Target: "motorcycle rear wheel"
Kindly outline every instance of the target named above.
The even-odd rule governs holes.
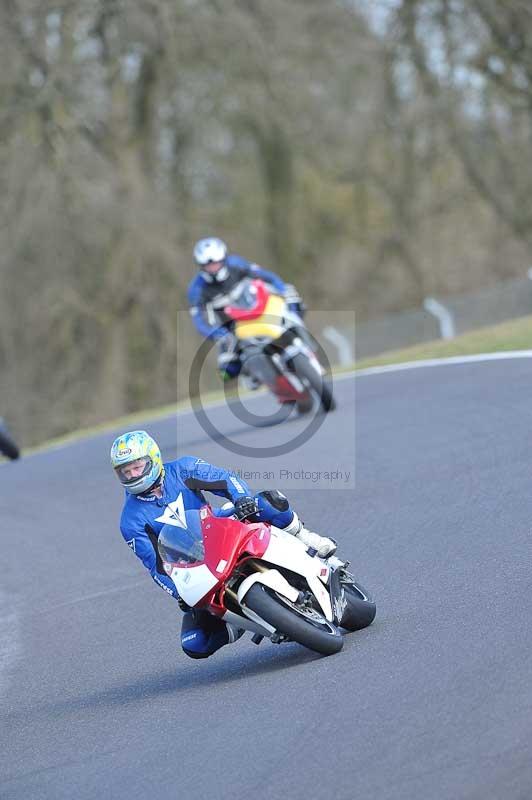
[[[303,380],[318,397],[323,410],[327,413],[335,409],[336,405],[333,395],[331,380],[324,375],[320,375],[306,356],[299,352],[292,360],[294,371],[299,378]]]
[[[306,609],[298,606],[279,594],[259,583],[255,583],[248,591],[242,603],[270,624],[279,632],[286,635],[292,640],[310,649],[323,655],[331,655],[340,651],[343,646],[343,637],[337,628],[320,614],[312,609]]]

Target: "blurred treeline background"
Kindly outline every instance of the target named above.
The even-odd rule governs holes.
[[[195,271],[190,252],[196,237],[218,234],[242,255],[280,273],[299,287],[311,308],[355,308],[359,320],[418,305],[427,294],[453,294],[521,274],[532,261],[532,11],[528,0],[57,0],[2,0],[0,7],[0,264],[0,411],[24,445],[131,411],[174,401],[177,373],[183,374],[182,392],[186,394],[188,362],[199,340],[193,331],[176,354],[176,309],[186,307],[185,289]]]

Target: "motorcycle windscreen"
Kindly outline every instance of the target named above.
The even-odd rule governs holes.
[[[199,513],[196,509],[185,512],[186,527],[179,525],[167,523],[162,527],[158,540],[158,549],[163,562],[178,564],[195,564],[203,562],[205,558],[205,550]]]
[[[257,301],[257,293],[251,281],[244,281],[241,285],[241,289],[237,295],[231,299],[231,306],[244,310],[247,309],[253,309]]]

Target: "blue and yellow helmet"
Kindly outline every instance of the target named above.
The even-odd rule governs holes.
[[[164,469],[160,450],[155,440],[146,431],[131,431],[120,435],[112,444],[110,455],[111,464],[119,480],[127,492],[136,495],[148,492],[158,484],[164,475]]]

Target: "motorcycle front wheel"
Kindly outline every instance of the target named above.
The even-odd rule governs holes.
[[[331,380],[324,375],[321,375],[314,367],[305,354],[299,352],[292,360],[293,368],[296,375],[306,383],[309,387],[317,396],[324,412],[329,412],[335,409],[336,405],[333,395]]]
[[[376,615],[376,604],[361,586],[353,582],[343,582],[344,597],[346,602],[346,606],[341,621],[341,626],[347,630],[352,631],[360,630],[370,625],[373,621]]]
[[[275,628],[277,632],[284,634],[294,641],[310,649],[323,655],[331,655],[340,651],[343,646],[343,638],[336,626],[327,620],[318,612],[314,609],[305,607],[292,602],[286,598],[260,583],[255,583],[246,594],[242,603]]]

